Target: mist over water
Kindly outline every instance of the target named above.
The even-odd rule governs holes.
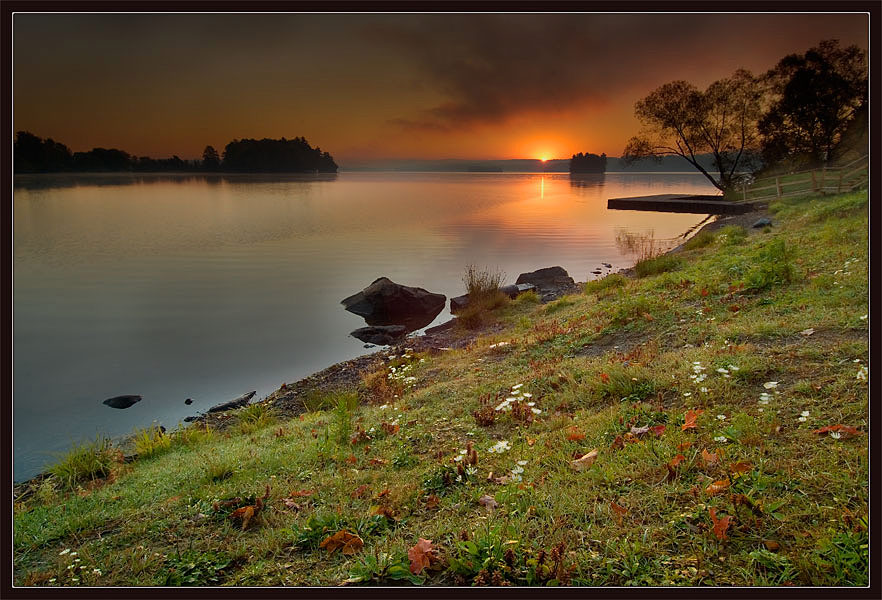
[[[467,263],[503,270],[509,284],[522,272],[560,264],[579,282],[595,277],[590,272],[605,261],[617,269],[634,263],[615,243],[616,231],[654,232],[655,238],[675,238],[706,216],[606,210],[607,198],[662,193],[715,193],[699,174],[610,174],[572,179],[568,174],[398,173],[343,173],[335,177],[39,176],[17,178],[14,194],[13,333],[14,479],[31,477],[72,444],[103,434],[118,437],[156,421],[172,428],[185,417],[254,389],[259,399],[280,386],[340,361],[373,351],[347,334],[365,323],[343,309],[339,302],[381,276],[450,296],[463,294],[462,273]],[[125,410],[116,410],[101,404],[107,397],[138,393],[144,400]],[[435,325],[451,317],[445,308]]]

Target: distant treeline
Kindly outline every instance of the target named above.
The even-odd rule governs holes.
[[[87,152],[71,152],[67,146],[50,138],[44,139],[24,131],[16,133],[14,145],[14,167],[16,173],[81,172],[119,172],[126,171],[139,172],[196,171],[219,172],[336,172],[338,167],[331,155],[317,147],[313,149],[303,137],[291,139],[234,140],[226,145],[222,156],[211,146],[205,147],[202,160],[185,160],[175,155],[171,158],[157,159],[144,156],[138,157],[118,149],[94,148]]]
[[[605,153],[599,155],[588,153],[581,153],[572,155],[569,166],[569,173],[603,173],[606,171],[607,157]]]

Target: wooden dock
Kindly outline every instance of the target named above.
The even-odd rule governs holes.
[[[766,202],[731,202],[722,200],[722,196],[710,195],[659,194],[647,196],[608,199],[608,209],[705,214],[743,214],[760,208],[760,203],[765,206]]]

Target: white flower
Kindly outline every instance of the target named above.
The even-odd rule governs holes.
[[[775,381],[764,382],[763,387],[766,389],[773,389],[777,388],[778,383],[779,382]]]
[[[719,414],[715,417],[719,420],[721,420],[721,421],[726,419],[726,416],[723,414]]]
[[[501,453],[507,451],[512,447],[508,441],[503,440],[498,442],[487,451],[493,453]]]
[[[860,381],[865,381],[867,380],[867,376],[868,370],[866,366],[862,365],[861,365],[856,375],[856,379]]]
[[[733,371],[739,371],[740,369],[739,367],[730,364],[729,366],[728,364],[728,368]]]
[[[529,462],[526,460],[519,460],[518,462],[517,460],[517,464],[523,466],[527,464]]]
[[[388,408],[388,404],[384,404],[379,407],[381,409],[386,409]]]
[[[515,385],[510,389],[515,390],[516,390],[523,386],[523,385],[524,384],[520,383]]]
[[[453,459],[455,463],[456,462],[459,462],[463,460],[463,456],[459,455]]]
[[[528,406],[532,407],[535,406],[535,402],[528,402],[527,405]]]
[[[713,438],[714,442],[725,443],[729,440],[724,436],[718,436]]]
[[[519,474],[524,472],[523,466],[517,465],[510,471],[514,474]]]
[[[532,414],[541,414],[542,411],[540,409],[534,407],[530,410],[534,413]]]
[[[868,314],[866,314],[862,316],[861,315],[860,320],[867,320],[868,316]]]
[[[71,550],[72,549],[68,548],[59,553],[60,557],[61,555],[65,555],[71,552]]]
[[[467,454],[467,450],[463,449],[462,448],[459,452],[460,455],[463,455]]]
[[[526,398],[531,398],[533,394],[526,392],[522,395]]]
[[[100,576],[101,574],[102,576],[102,572],[101,570],[97,568],[93,568],[92,573]]]
[[[802,411],[800,416],[807,417],[811,414],[810,413],[809,411]]]
[[[806,417],[804,416],[800,416],[797,421],[804,422],[806,421]]]
[[[703,393],[708,393],[709,391],[707,387],[701,387],[700,390]]]
[[[690,397],[692,394],[689,392],[684,392],[683,395],[685,397]]]
[[[71,557],[77,556],[79,554],[75,551],[70,554]]]
[[[837,440],[841,438],[841,433],[836,431],[831,431],[829,436]]]
[[[721,367],[716,369],[717,372],[723,374],[728,374],[729,371],[726,369]]]

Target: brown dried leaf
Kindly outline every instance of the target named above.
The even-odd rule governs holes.
[[[690,410],[685,413],[684,418],[684,423],[681,427],[682,430],[693,429],[697,428],[696,420],[699,415],[703,413],[703,410]]]
[[[494,497],[489,495],[484,495],[479,498],[478,502],[482,505],[491,510],[498,508],[498,504]]]
[[[743,461],[731,464],[729,468],[731,472],[736,473],[743,473],[752,470],[753,466],[750,462],[746,461]]]
[[[242,507],[237,509],[230,514],[230,518],[236,520],[241,520],[242,524],[242,530],[245,530],[248,524],[254,515],[257,507],[249,505],[249,506]]]
[[[572,441],[580,441],[584,440],[586,436],[581,431],[577,426],[573,426],[567,429],[567,440]]]
[[[570,462],[570,467],[576,471],[583,471],[589,469],[594,463],[598,455],[598,449],[593,449],[593,450],[577,459]]]
[[[705,449],[703,449],[701,455],[703,463],[707,466],[711,466],[718,463],[720,457],[717,451],[710,453]]]
[[[366,496],[369,491],[369,484],[363,484],[354,490],[351,494],[351,498],[362,498]]]
[[[427,509],[432,510],[437,509],[440,505],[440,498],[436,495],[432,494],[427,497],[425,503]]]
[[[615,512],[617,523],[621,524],[623,517],[628,513],[628,509],[619,505],[614,501],[610,501],[610,508]]]
[[[299,497],[304,497],[309,496],[314,494],[314,490],[302,490],[298,491],[293,491],[289,493],[288,497],[292,498]]]
[[[705,490],[705,493],[712,496],[725,491],[729,488],[730,484],[729,480],[718,480],[709,485]]]
[[[432,562],[437,561],[436,549],[433,545],[431,541],[423,538],[419,538],[418,543],[414,546],[408,549],[408,557],[410,561],[410,571],[414,574],[420,574],[425,568],[430,566]]]
[[[713,526],[713,534],[721,541],[726,540],[727,538],[726,532],[730,524],[732,517],[730,516],[726,516],[718,519],[717,517],[715,508],[711,508],[709,511]]]
[[[678,454],[667,464],[672,468],[676,468],[684,459],[685,461],[685,456],[682,454]]]
[[[666,425],[658,425],[651,427],[650,430],[656,437],[661,437],[664,433],[666,429]]]
[[[847,436],[853,435],[857,435],[861,433],[857,428],[851,426],[847,426],[840,424],[830,426],[826,426],[816,430],[813,430],[813,433],[818,434],[822,434],[830,432],[837,432],[841,434],[845,434]]]
[[[346,555],[352,555],[359,551],[364,545],[363,541],[360,537],[345,530],[341,530],[326,538],[320,543],[320,547],[325,549],[332,553],[339,549]]]

